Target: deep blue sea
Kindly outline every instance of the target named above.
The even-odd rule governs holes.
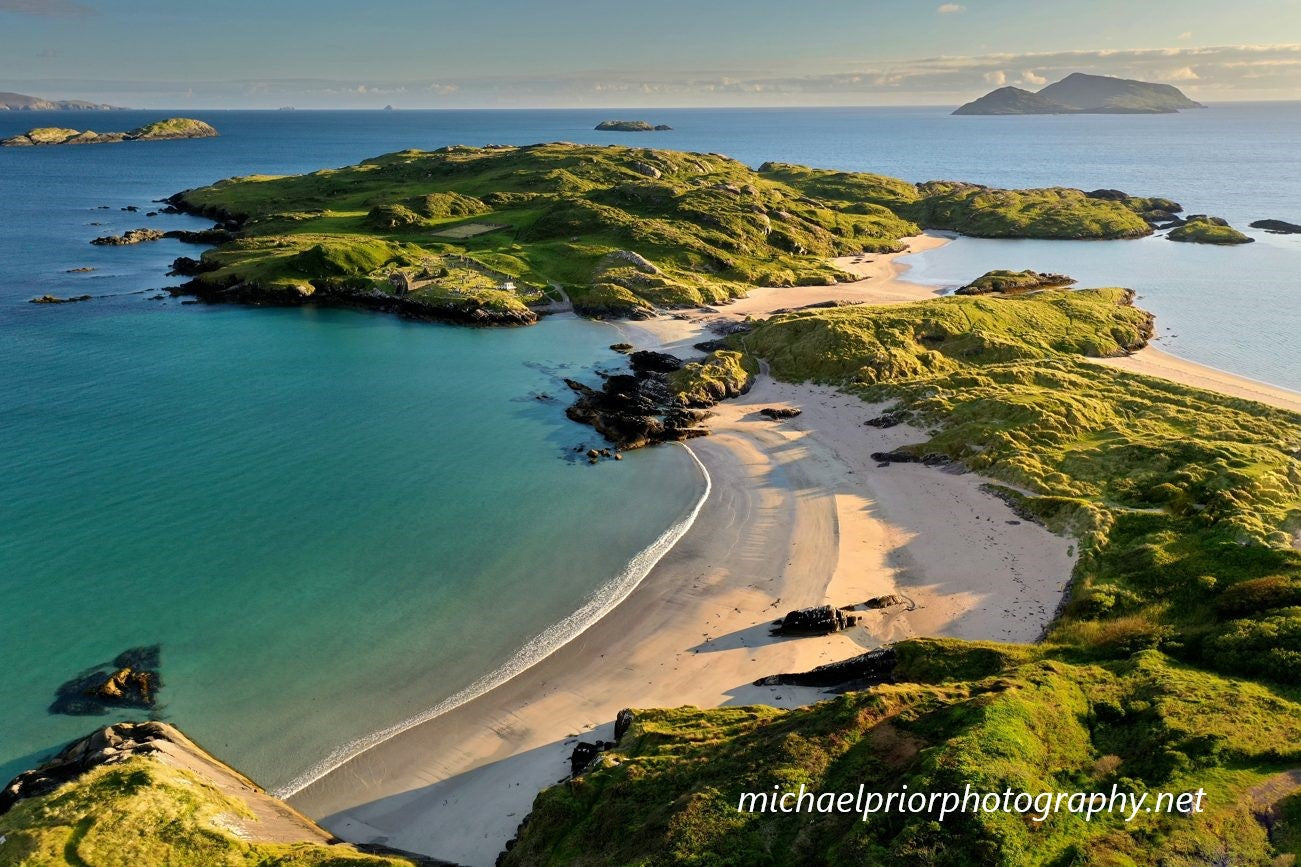
[[[342,747],[429,711],[504,666],[523,664],[522,646],[542,652],[630,583],[698,505],[705,481],[685,449],[650,449],[594,468],[572,461],[572,448],[593,438],[537,393],[565,394],[560,378],[617,366],[608,325],[556,318],[534,328],[484,331],[407,322],[361,312],[213,307],[155,298],[172,258],[195,250],[170,240],[127,248],[93,247],[91,238],[132,228],[205,225],[187,216],[144,216],[154,199],[229,175],[309,171],[408,147],[550,141],[632,143],[890,174],[912,179],[953,178],[1006,186],[1069,185],[1175,197],[1191,211],[1222,215],[1241,227],[1260,217],[1301,221],[1301,103],[1225,105],[1168,116],[951,117],[939,109],[287,112],[185,112],[218,126],[220,139],[0,151],[0,779],[110,717],[86,719],[46,713],[58,684],[132,645],[162,644],[164,716],[268,787],[284,787]],[[1122,242],[959,241],[911,260],[912,277],[946,287],[995,267],[1064,270],[1088,285],[1131,285],[1158,316],[1163,348],[1197,361],[1301,390],[1301,238],[1252,233],[1259,242],[1232,250],[1174,244],[1159,238]],[[0,138],[42,125],[126,129],[175,112],[63,113],[0,113]],[[625,114],[676,127],[656,134],[596,133],[596,121]],[[53,306],[26,303],[41,293],[96,296],[90,303]]]

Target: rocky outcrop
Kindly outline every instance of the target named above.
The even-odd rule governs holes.
[[[606,376],[600,391],[570,378],[564,381],[579,397],[565,412],[570,419],[591,426],[621,449],[633,449],[660,442],[677,441],[707,435],[708,431],[698,426],[707,414],[684,405],[670,387],[669,376],[686,366],[682,360],[670,354],[650,351],[638,351],[628,355],[632,373]]]
[[[806,672],[771,675],[754,681],[755,685],[764,686],[789,685],[823,687],[833,686],[859,688],[891,681],[893,671],[898,662],[896,653],[892,647],[882,647],[848,659],[823,665]]]
[[[62,297],[46,294],[30,299],[28,303],[39,304],[59,304],[74,303],[88,301],[92,299],[92,295],[83,295],[67,297]]]
[[[108,663],[101,664],[62,684],[56,692],[56,696],[49,708],[49,713],[69,715],[103,715],[111,709],[122,708],[153,709],[157,701],[157,693],[163,686],[160,671],[160,645],[150,645],[128,649]]]
[[[599,740],[594,742],[578,742],[570,755],[571,777],[578,777],[589,767],[599,754],[615,746],[613,742]]]
[[[1281,220],[1273,219],[1256,220],[1249,224],[1250,227],[1260,229],[1273,234],[1301,234],[1301,225]]]
[[[132,229],[119,236],[105,236],[93,239],[90,243],[94,245],[107,246],[118,246],[131,245],[159,240],[164,237],[164,232],[149,228]]]
[[[188,118],[171,118],[142,126],[127,132],[115,132],[101,133],[54,127],[35,128],[25,133],[0,141],[0,146],[17,147],[75,144],[91,144],[114,143],[126,141],[142,141],[215,137],[219,134],[216,129],[204,122]]]
[[[857,625],[859,618],[855,615],[829,605],[823,605],[790,611],[780,620],[774,623],[773,634],[799,636],[832,634]]]
[[[1219,245],[1235,245],[1251,243],[1255,240],[1230,226],[1223,218],[1199,214],[1188,216],[1184,222],[1171,230],[1166,236],[1168,240],[1180,242]]]
[[[620,741],[624,735],[629,731],[635,719],[635,713],[630,709],[626,708],[619,711],[616,716],[614,728],[614,738],[616,742]]]
[[[766,407],[759,410],[759,414],[774,420],[794,418],[802,414],[802,410],[798,408],[784,407]]]
[[[646,121],[640,120],[606,120],[597,124],[594,129],[600,131],[638,132],[661,131],[670,131],[671,127],[663,124],[653,125]]]
[[[1066,275],[1035,271],[1027,269],[1022,271],[1000,270],[989,271],[970,283],[955,290],[956,295],[977,295],[997,293],[1013,293],[1033,291],[1048,288],[1059,288],[1074,284],[1076,280]]]

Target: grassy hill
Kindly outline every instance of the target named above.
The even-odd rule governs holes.
[[[639,711],[630,735],[583,777],[543,792],[507,864],[1105,864],[1266,864],[1301,853],[1301,794],[1269,795],[1282,773],[1301,767],[1301,554],[1291,544],[1301,520],[1301,416],[1253,403],[1085,362],[1141,341],[1148,322],[1124,290],[1048,291],[1021,296],[948,298],[897,306],[818,309],[779,315],[732,339],[735,348],[767,360],[778,379],[834,383],[871,401],[894,400],[896,414],[930,433],[905,452],[944,456],[984,475],[1022,515],[1075,538],[1079,556],[1068,598],[1044,643],[1034,646],[924,639],[897,644],[896,682],[791,712],[762,707]],[[1205,791],[1208,810],[1196,815],[1145,814],[1128,824],[1114,817],[1053,816],[1041,823],[1006,813],[946,817],[893,813],[871,816],[738,814],[739,793],[803,784],[816,791],[893,790],[954,791],[968,784],[985,791]]]
[[[900,249],[899,240],[929,226],[989,237],[1114,238],[1144,235],[1151,230],[1143,215],[1159,205],[1179,209],[1168,200],[1095,198],[1070,189],[1006,191],[946,181],[919,185],[878,175],[824,171],[770,162],[756,170],[722,155],[555,143],[521,147],[456,147],[389,154],[352,166],[297,176],[234,178],[174,196],[177,207],[238,224],[238,239],[204,255],[192,288],[210,297],[265,303],[335,300],[471,321],[532,322],[530,307],[564,291],[579,312],[593,316],[634,316],[658,307],[684,307],[723,302],[758,286],[793,286],[853,279],[825,261],[833,256]]]

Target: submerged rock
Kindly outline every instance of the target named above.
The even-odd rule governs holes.
[[[1249,224],[1250,227],[1260,229],[1273,234],[1297,234],[1301,233],[1301,225],[1281,220],[1273,219],[1256,220]]]
[[[46,294],[35,298],[29,299],[29,303],[38,304],[57,304],[74,303],[88,301],[92,299],[92,295],[83,295],[67,297],[62,297]]]
[[[69,715],[102,715],[112,708],[130,708],[151,709],[156,706],[158,691],[163,687],[159,669],[161,648],[158,644],[128,649],[108,663],[102,664],[62,684],[56,692],[56,697],[49,708],[49,713]]]

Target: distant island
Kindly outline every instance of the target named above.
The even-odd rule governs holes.
[[[0,141],[0,146],[11,147],[112,143],[127,141],[143,141],[216,137],[220,135],[215,128],[204,122],[187,118],[170,118],[142,126],[127,132],[116,132],[100,133],[55,127],[35,128],[23,134]]]
[[[1205,108],[1202,104],[1190,99],[1175,86],[1081,73],[1073,73],[1065,78],[1034,92],[1013,86],[999,88],[952,111],[954,115],[1101,114],[1148,114],[1175,113],[1184,108]]]
[[[48,100],[38,97],[10,92],[0,92],[0,111],[92,110],[101,111],[113,111],[126,110],[121,107],[106,104],[102,104],[81,100]]]
[[[596,125],[595,130],[602,131],[641,132],[658,131],[669,131],[673,128],[665,124],[653,125],[646,121],[640,120],[606,120]]]

